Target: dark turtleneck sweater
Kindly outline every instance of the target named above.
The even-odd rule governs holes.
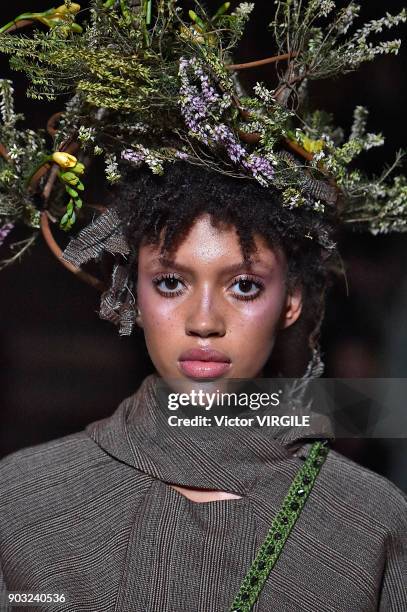
[[[0,612],[8,611],[6,592],[65,594],[66,603],[36,605],[30,609],[81,612],[227,612],[309,448],[307,441],[281,435],[274,436],[265,428],[206,428],[168,427],[167,415],[157,406],[157,377],[148,376],[137,393],[123,402],[111,417],[92,424],[82,432],[15,453],[0,462]],[[258,612],[407,612],[407,502],[405,496],[386,480],[330,451],[302,512],[253,609]],[[196,503],[168,485],[229,491],[242,498]]]

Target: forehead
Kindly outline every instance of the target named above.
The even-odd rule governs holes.
[[[195,220],[187,234],[174,251],[171,258],[174,262],[184,265],[195,266],[213,264],[227,265],[241,262],[243,258],[238,234],[236,228],[232,225],[221,224],[213,225],[209,214],[204,214]],[[268,267],[285,266],[285,257],[280,248],[271,248],[260,234],[255,234],[254,239],[256,250],[251,254],[250,259],[253,264],[263,264]],[[161,253],[161,244],[141,246],[140,257],[151,258],[155,260],[160,259]]]

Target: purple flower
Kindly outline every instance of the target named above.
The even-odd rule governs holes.
[[[250,169],[254,176],[257,178],[258,175],[262,175],[271,181],[273,179],[274,171],[272,166],[270,162],[266,159],[262,157],[255,155],[251,155],[245,162],[247,168]]]
[[[274,171],[271,163],[265,158],[258,155],[249,153],[239,140],[232,129],[222,121],[223,112],[232,105],[229,94],[219,94],[211,84],[209,76],[204,71],[197,58],[192,58],[188,60],[181,58],[179,65],[179,74],[181,82],[180,91],[180,101],[181,111],[186,124],[193,136],[208,146],[214,145],[223,147],[233,163],[239,164],[248,171],[263,185],[267,186],[269,181],[273,179]]]
[[[175,156],[179,159],[184,160],[188,159],[188,154],[182,151],[176,151]]]
[[[127,149],[122,151],[121,155],[122,159],[123,159],[132,163],[137,166],[141,165],[144,161],[146,156],[142,151],[136,151],[131,149]]]
[[[0,246],[2,246],[2,245],[9,234],[14,227],[14,223],[7,223],[1,227],[0,230]]]

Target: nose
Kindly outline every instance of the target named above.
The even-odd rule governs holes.
[[[219,300],[208,289],[202,291],[198,291],[195,296],[188,305],[188,310],[185,322],[185,331],[187,336],[194,336],[205,337],[217,336],[221,337],[225,335],[226,331],[225,313]]]

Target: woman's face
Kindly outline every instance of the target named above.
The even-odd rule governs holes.
[[[160,257],[160,246],[142,245],[139,254],[137,291],[140,314],[139,323],[143,328],[148,351],[158,374],[166,379],[181,378],[192,380],[213,380],[221,378],[255,378],[260,376],[273,348],[277,331],[294,323],[301,311],[301,294],[299,290],[289,293],[286,284],[287,262],[281,250],[271,250],[260,236],[255,236],[256,250],[249,265],[244,263],[236,229],[230,226],[216,228],[211,225],[209,215],[203,215],[194,223],[186,237],[169,261]]]

